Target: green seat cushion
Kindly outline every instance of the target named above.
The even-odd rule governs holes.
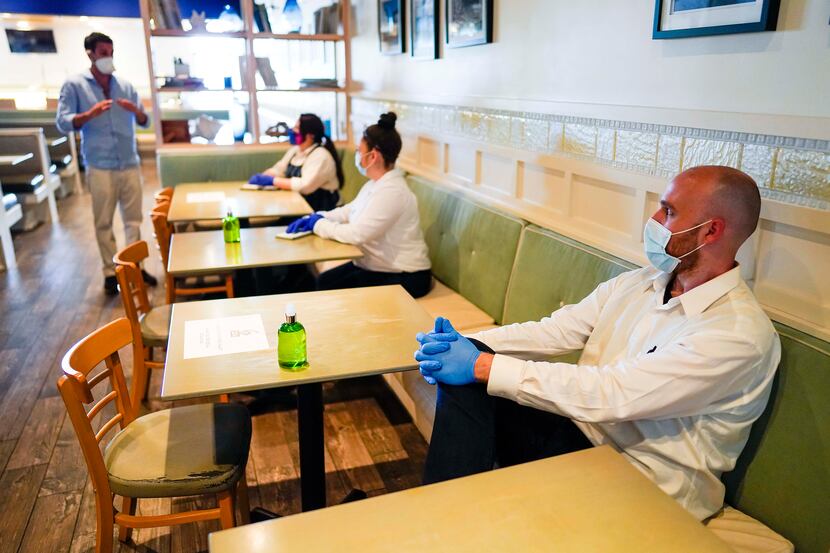
[[[186,406],[151,413],[135,420],[115,436],[105,450],[104,459],[113,493],[130,497],[171,497],[215,493],[231,489],[244,473],[248,457],[251,434],[251,421],[247,409],[242,405],[230,403],[217,403]]]
[[[144,345],[148,347],[166,347],[167,344],[172,306],[170,304],[152,308],[149,312],[139,317],[139,321]]]
[[[357,169],[354,162],[355,154],[354,149],[338,149],[344,174],[344,184],[340,191],[340,204],[342,205],[351,202],[355,198],[362,187],[369,179],[362,175]]]
[[[723,477],[727,490],[727,502],[769,526],[793,542],[798,553],[827,553],[830,548],[830,431],[830,344],[781,324],[775,324],[781,339],[782,357],[769,402],[765,412],[753,426],[750,437],[735,469]]]
[[[466,298],[491,316],[498,324],[501,320],[504,307],[505,295],[519,240],[524,223],[519,219],[484,206],[419,177],[409,176],[407,180],[418,201],[420,221],[429,250],[433,273],[437,279]]]
[[[636,267],[630,263],[548,230],[531,225],[524,229],[507,295],[503,324],[539,320],[565,305],[577,303],[590,294],[599,284]]]

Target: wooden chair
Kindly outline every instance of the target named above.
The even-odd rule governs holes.
[[[167,303],[174,303],[178,296],[193,296],[209,293],[224,292],[228,298],[234,297],[232,273],[227,273],[205,277],[197,277],[195,284],[191,285],[181,279],[179,281],[167,272],[171,236],[172,230],[167,219],[167,213],[163,209],[156,209],[150,213],[161,258],[165,271]],[[209,282],[212,278],[216,283]]]
[[[166,187],[161,189],[154,194],[154,199],[157,204],[164,200],[168,201],[172,200],[174,189],[171,187]]]
[[[245,472],[251,438],[251,418],[243,405],[217,403],[193,405],[157,411],[136,419],[127,389],[118,350],[130,346],[135,347],[132,326],[126,318],[120,318],[93,332],[70,349],[62,360],[62,374],[57,384],[81,447],[92,482],[96,503],[96,552],[111,552],[113,547],[113,525],[119,525],[119,540],[125,542],[131,538],[132,529],[175,525],[218,518],[223,529],[234,527],[237,500],[242,513],[243,522],[247,522],[248,505]],[[138,499],[147,498],[192,496],[216,493],[218,507],[154,516],[135,516]],[[92,389],[107,380],[112,389],[96,401]],[[101,442],[117,425],[118,430],[101,453]],[[111,403],[116,413],[110,419],[103,411]],[[116,509],[113,504],[115,495],[122,496],[121,510]],[[103,362],[106,366],[92,377],[91,372]],[[100,430],[92,425],[100,414]],[[134,355],[135,363],[141,363],[141,355]]]
[[[143,363],[134,367],[131,391],[131,401],[136,408],[146,399],[150,380],[147,369],[164,369],[164,362],[153,361],[153,353],[155,348],[166,350],[172,305],[168,304],[156,307],[151,306],[141,271],[141,262],[150,256],[146,241],[138,241],[117,252],[113,259],[121,297],[127,319],[130,321],[133,332],[133,340],[143,357]]]

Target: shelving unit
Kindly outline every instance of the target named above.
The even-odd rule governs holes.
[[[264,126],[261,122],[260,104],[264,102],[265,95],[311,93],[317,94],[328,93],[333,94],[334,117],[332,121],[332,132],[339,138],[338,142],[352,143],[350,91],[352,87],[351,76],[351,49],[350,45],[351,11],[351,0],[339,0],[341,16],[342,34],[281,34],[257,31],[254,22],[254,0],[239,0],[240,14],[244,24],[244,30],[233,32],[215,32],[152,28],[151,0],[140,0],[150,81],[153,87],[152,102],[154,114],[161,114],[163,105],[160,96],[171,94],[187,95],[195,93],[229,93],[246,106],[247,130],[252,134],[252,144],[266,144],[273,141],[263,136]],[[218,88],[214,85],[201,88],[159,86],[159,79],[164,77],[156,66],[154,45],[155,39],[202,40],[207,38],[244,40],[245,74],[240,75],[241,86],[236,84],[231,88]],[[332,49],[333,54],[334,78],[339,84],[335,87],[325,87],[257,86],[257,58],[255,45],[267,41],[335,43]],[[163,143],[160,120],[155,123],[156,148],[188,146],[192,144],[179,144]],[[338,60],[338,44],[342,44],[342,64]],[[249,144],[235,143],[234,146],[249,146]],[[338,65],[342,65],[342,76],[338,70]],[[286,121],[290,126],[294,121]],[[281,77],[277,74],[278,83]]]

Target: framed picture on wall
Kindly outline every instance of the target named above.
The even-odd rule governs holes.
[[[438,0],[411,0],[411,54],[414,59],[437,59],[439,36],[437,19],[439,6]]]
[[[780,0],[655,0],[653,39],[664,39],[749,32],[755,32],[775,30],[779,8]]]
[[[446,23],[447,45],[452,48],[463,47],[491,43],[493,39],[493,0],[446,0]]]
[[[380,41],[380,49],[382,54],[387,55],[403,54],[404,50],[404,33],[405,29],[404,20],[404,12],[405,0],[378,0],[378,25]]]

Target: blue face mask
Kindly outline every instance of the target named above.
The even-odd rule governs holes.
[[[354,158],[355,162],[355,165],[359,173],[364,176],[367,176],[367,169],[362,166],[361,163],[362,156],[360,151],[356,149]]]
[[[711,219],[698,225],[685,230],[673,233],[654,219],[650,218],[647,222],[644,229],[644,242],[646,255],[650,263],[657,269],[666,273],[670,273],[674,271],[682,259],[706,245],[705,243],[678,257],[675,257],[667,253],[665,248],[673,235],[682,234],[696,229],[711,222]]]
[[[287,130],[287,135],[289,139],[289,143],[292,145],[299,145],[303,143],[305,137],[301,134],[296,132],[292,129]]]

